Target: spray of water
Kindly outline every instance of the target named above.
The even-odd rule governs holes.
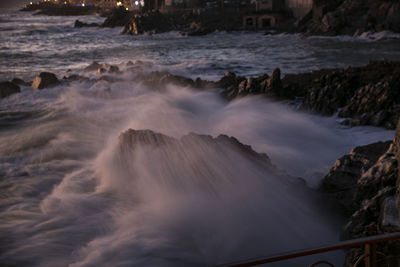
[[[0,262],[25,266],[202,266],[319,244],[338,239],[338,228],[327,207],[322,205],[321,197],[290,176],[302,176],[310,186],[319,184],[308,172],[323,171],[339,156],[349,151],[354,144],[390,138],[394,133],[370,128],[351,130],[340,128],[334,120],[299,113],[286,106],[256,98],[240,99],[229,104],[219,99],[214,92],[200,91],[167,85],[164,92],[153,92],[136,80],[131,80],[125,73],[119,82],[95,81],[77,82],[37,93],[28,107],[26,98],[33,97],[30,93],[12,96],[3,101],[5,110],[13,110],[17,113],[33,111],[38,113],[35,118],[22,119],[1,131],[1,203],[1,247]],[[267,153],[279,170],[254,160],[229,142],[216,143],[210,137],[186,136],[189,132],[212,135],[227,134],[237,137],[242,143],[251,144],[256,151]],[[171,141],[160,145],[157,141],[139,142],[132,146],[120,142],[119,135],[129,129],[149,129]]]

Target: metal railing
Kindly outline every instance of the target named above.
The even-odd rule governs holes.
[[[376,243],[386,242],[396,240],[400,240],[400,232],[387,234],[361,238],[339,242],[333,245],[328,245],[315,248],[294,251],[262,258],[251,259],[219,265],[216,266],[221,267],[245,267],[254,266],[286,260],[332,251],[345,249],[347,248],[364,247],[364,254],[358,259],[354,265],[354,267],[358,266],[363,260],[365,267],[375,267],[376,265],[377,255],[381,255],[386,256],[382,253],[376,251]],[[333,266],[333,264],[327,261],[319,261],[310,265],[310,267],[322,264]],[[389,262],[386,261],[388,266],[390,266]]]

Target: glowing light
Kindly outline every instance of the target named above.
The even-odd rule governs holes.
[[[126,11],[129,11],[129,8],[127,6]]]
[[[116,5],[118,6],[122,6],[122,2],[117,2]]]
[[[82,3],[82,7],[85,7],[85,3]]]
[[[135,1],[135,5],[138,6],[139,5],[139,1]]]
[[[33,2],[30,2],[30,5],[33,5]]]
[[[140,3],[141,6],[143,7],[145,4],[143,0],[141,0]]]

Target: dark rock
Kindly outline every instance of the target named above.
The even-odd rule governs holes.
[[[100,25],[96,23],[89,23],[91,24],[83,22],[82,22],[78,20],[76,20],[74,24],[75,29],[76,28],[89,27],[100,27]]]
[[[237,153],[245,159],[266,170],[270,170],[278,173],[279,170],[272,164],[267,154],[255,152],[250,146],[242,144],[235,137],[229,137],[225,135],[221,135],[216,138],[206,135],[201,135],[193,133],[183,136],[180,140],[149,130],[136,130],[130,129],[120,134],[119,139],[120,149],[124,157],[131,155],[133,151],[138,148],[148,147],[161,148],[161,151],[170,151],[167,153],[174,153],[173,151],[177,152],[176,156],[186,158],[188,154],[193,155],[199,154],[203,157],[208,154],[223,153]],[[186,162],[189,164],[198,164],[195,162]],[[210,149],[203,149],[207,147]]]
[[[164,90],[168,84],[176,85],[183,87],[188,87],[200,89],[212,88],[216,88],[216,84],[214,82],[206,81],[199,79],[199,78],[194,81],[192,79],[188,78],[182,76],[174,75],[168,72],[163,72],[155,71],[157,72],[146,73],[142,73],[138,74],[136,78],[142,81],[146,85],[152,89],[159,90]]]
[[[86,67],[83,71],[88,72],[96,71],[103,66],[101,65],[97,62],[93,62],[93,63]]]
[[[349,221],[343,234],[343,239],[349,239],[396,232],[400,232],[400,202],[399,198],[400,186],[399,150],[400,126],[400,122],[393,142],[378,143],[356,148],[350,154],[339,159],[326,177],[323,182],[323,189],[334,195],[351,213]],[[398,266],[400,262],[397,257],[400,253],[400,241],[394,241],[392,242],[382,243],[378,244],[377,250],[385,254],[392,263],[392,266]],[[352,249],[346,253],[346,261],[345,266],[353,266],[358,259],[362,255],[363,251],[358,249]]]
[[[6,81],[4,82],[0,82],[0,98],[4,98],[8,96],[13,94],[21,92],[20,91],[20,87],[17,85],[11,82]]]
[[[32,84],[32,88],[35,90],[40,90],[56,84],[59,82],[55,74],[47,72],[43,72],[38,76],[36,76]]]
[[[364,86],[357,90],[346,106],[341,111],[339,114],[340,117],[353,117],[360,118],[360,124],[364,125],[385,126],[386,128],[395,129],[397,121],[400,117],[400,91],[398,90],[400,87],[400,76],[391,76],[393,77],[386,78],[375,84],[371,84]]]
[[[30,86],[30,83],[26,82],[23,80],[19,78],[14,78],[11,82],[17,85],[22,86]]]
[[[120,8],[115,8],[111,13],[106,19],[101,26],[104,27],[112,27],[110,28],[117,27],[122,27],[128,24],[128,23],[132,17],[132,14],[123,7],[118,7]]]
[[[164,32],[171,31],[173,28],[170,21],[168,20],[166,16],[157,11],[152,12],[148,12],[143,14],[137,14],[133,17],[126,23],[124,28],[123,33],[128,34],[137,35],[145,33],[159,33]]]
[[[364,146],[354,148],[349,154],[338,159],[333,167],[323,180],[322,184],[322,188],[331,195],[350,213],[354,212],[354,199],[356,198],[357,184],[363,174],[376,163],[380,156],[382,156],[388,149],[392,141],[387,142],[379,142]]]
[[[313,4],[312,15],[300,21],[298,29],[308,34],[317,35],[349,35],[360,34],[367,31],[377,32],[387,30],[396,32],[400,32],[400,3],[395,0],[373,1],[375,0],[354,0],[350,1],[340,0],[315,0]]]

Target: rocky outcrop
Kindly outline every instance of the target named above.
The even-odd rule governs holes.
[[[100,27],[100,25],[96,23],[86,23],[79,20],[76,20],[74,24],[74,28],[90,27]]]
[[[153,12],[149,12],[142,14],[137,14],[126,23],[124,25],[124,29],[122,33],[127,34],[138,35],[146,33],[153,33],[151,34],[166,32],[172,30],[172,24],[168,18],[157,11]]]
[[[228,100],[234,99],[235,97],[260,94],[263,94],[270,97],[280,98],[284,97],[285,93],[282,86],[282,82],[280,76],[280,69],[275,69],[271,76],[264,74],[256,78],[248,78],[237,76],[233,73],[228,72],[218,83],[217,81],[218,86],[224,89],[221,93],[221,96]]]
[[[357,183],[365,172],[371,168],[388,149],[392,142],[388,141],[386,142],[379,142],[364,146],[354,148],[349,154],[344,156],[337,160],[335,164],[322,182],[322,189],[327,192],[343,206],[347,213],[351,214],[355,210],[354,201],[355,195],[357,188]]]
[[[383,0],[379,1],[371,0],[315,0],[313,6],[311,13],[312,15],[307,17],[308,19],[302,20],[299,26],[299,30],[312,35],[355,35],[365,32],[378,32],[387,30],[395,32],[400,32],[400,2],[396,0]]]
[[[342,117],[355,117],[355,119],[348,120],[346,123],[352,125],[366,125],[383,126],[390,129],[394,129],[399,118],[400,110],[400,91],[398,90],[400,87],[400,76],[392,76],[381,80],[377,84],[371,83],[358,89],[344,108],[340,111],[339,116]]]
[[[59,81],[58,80],[55,74],[47,72],[43,72],[38,76],[36,76],[32,84],[32,88],[35,90],[40,90],[48,87],[54,85],[58,84]]]
[[[397,121],[400,117],[400,94],[398,90],[400,83],[400,62],[376,61],[362,67],[349,67],[345,69],[326,69],[298,74],[289,74],[281,79],[279,69],[275,70],[271,76],[264,74],[256,78],[237,77],[234,73],[228,73],[216,84],[224,90],[220,93],[225,99],[230,100],[240,96],[260,94],[277,99],[296,100],[301,100],[301,108],[308,111],[330,116],[342,109],[339,113],[339,117],[348,118],[342,123],[350,126],[365,125],[383,126],[389,129],[395,129]]]
[[[19,78],[13,78],[11,82],[16,85],[23,86],[30,86],[31,84],[32,83],[26,82],[23,80]]]
[[[215,10],[205,10],[200,13],[196,13],[191,11],[180,14],[163,14],[157,11],[151,11],[135,15],[125,24],[123,33],[128,34],[137,35],[147,33],[153,34],[154,33],[160,33],[170,31],[179,31],[190,36],[202,36],[213,32],[217,30],[222,31],[229,31],[240,30],[242,26],[242,18],[243,12],[236,10],[227,10],[223,12]]]
[[[0,82],[0,99],[3,98],[4,98],[13,94],[21,92],[20,91],[20,87],[17,85],[11,82],[6,81],[4,82]]]
[[[132,14],[128,11],[125,10],[125,8],[121,7],[114,9],[111,13],[105,20],[101,26],[104,27],[121,27],[125,26],[129,22],[132,17]]]
[[[93,62],[93,63],[86,67],[83,71],[86,72],[95,72],[103,74],[104,73],[116,74],[121,73],[118,66],[114,65],[104,64],[100,64],[97,62]]]
[[[165,148],[170,151],[176,151],[180,156],[185,157],[192,153],[204,155],[210,155],[214,153],[223,153],[228,151],[240,153],[242,157],[263,168],[278,173],[278,169],[272,164],[269,157],[263,153],[258,153],[253,150],[251,146],[245,145],[241,143],[235,138],[224,135],[219,135],[216,139],[208,135],[201,135],[193,133],[186,135],[179,139],[172,138],[163,134],[154,132],[150,130],[136,130],[130,129],[120,134],[119,139],[119,143],[122,156],[129,155],[138,148],[145,146],[157,148]]]
[[[202,80],[199,77],[195,80],[181,76],[172,74],[168,72],[164,71],[154,71],[156,72],[146,73],[142,72],[136,74],[136,79],[141,81],[147,86],[152,89],[159,90],[164,90],[168,84],[173,85],[184,87],[187,87],[199,89],[213,88],[217,88],[215,83],[210,81]]]
[[[338,160],[323,181],[322,186],[323,190],[333,195],[347,210],[350,215],[345,229],[343,235],[343,239],[350,239],[387,233],[400,232],[399,186],[400,182],[399,163],[400,154],[398,140],[400,129],[400,121],[396,136],[393,141],[382,143],[381,142],[353,149],[351,153]],[[400,241],[390,243],[378,244],[378,251],[382,252],[387,255],[392,262],[392,266],[399,266],[399,261],[394,256],[400,255]],[[364,252],[360,249],[353,249],[347,253],[345,266],[352,266],[355,262]]]

